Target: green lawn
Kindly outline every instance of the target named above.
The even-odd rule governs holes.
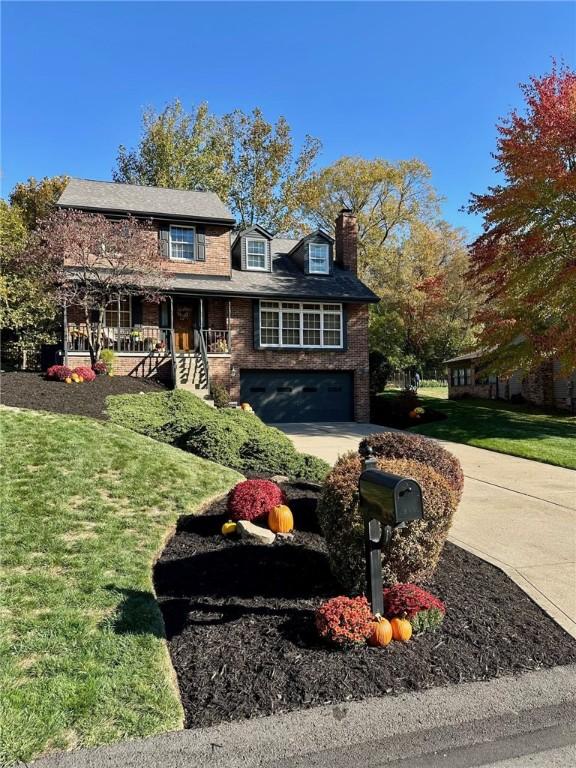
[[[411,431],[437,438],[461,443],[564,467],[576,469],[576,418],[568,415],[544,413],[527,406],[482,399],[470,399],[454,401],[431,395],[429,390],[422,389],[418,392],[423,405],[447,414],[447,419],[412,428]]]
[[[76,417],[1,408],[0,412],[3,446],[1,513],[2,557],[0,609],[1,613],[1,649],[0,765],[20,760],[26,761],[49,750],[101,744],[125,738],[141,737],[182,727],[183,715],[171,668],[160,614],[152,589],[152,565],[179,515],[194,512],[201,502],[228,489],[239,477],[235,472],[113,425]]]

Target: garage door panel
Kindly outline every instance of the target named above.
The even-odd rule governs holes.
[[[241,397],[243,402],[249,402],[257,413],[264,421],[277,422],[320,421],[347,421],[352,419],[352,410],[353,374],[348,372],[272,371],[247,371],[241,371]]]

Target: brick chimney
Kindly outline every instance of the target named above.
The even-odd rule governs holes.
[[[356,217],[350,209],[342,209],[337,217],[335,225],[335,261],[341,267],[348,270],[356,275],[358,268],[357,250],[358,230]]]

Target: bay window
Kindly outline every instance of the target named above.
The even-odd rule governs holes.
[[[341,349],[343,345],[343,318],[342,305],[335,304],[261,301],[259,317],[260,347],[322,348]]]

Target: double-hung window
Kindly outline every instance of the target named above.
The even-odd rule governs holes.
[[[465,368],[455,369],[455,367],[452,371],[452,386],[465,386],[469,384],[471,378],[470,373],[471,373],[470,369],[463,369]]]
[[[326,243],[309,243],[309,264],[308,271],[312,274],[329,274],[329,245]]]
[[[193,261],[195,258],[195,231],[194,227],[170,226],[170,257],[172,260],[185,261]]]
[[[313,303],[260,301],[260,347],[284,347],[341,349],[343,345],[343,318],[342,305]]]
[[[105,312],[105,326],[109,328],[114,328],[121,327],[125,328],[131,326],[131,306],[130,299],[126,298],[121,300],[119,304],[119,312],[118,309],[118,302],[114,301],[107,305]]]
[[[266,240],[257,238],[246,238],[246,266],[248,270],[265,271],[266,269]]]

